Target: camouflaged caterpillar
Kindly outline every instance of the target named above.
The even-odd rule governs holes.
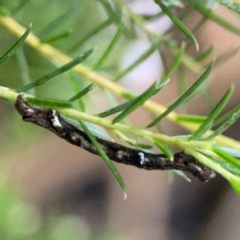
[[[116,162],[134,166],[142,169],[151,170],[181,170],[190,173],[200,181],[208,181],[216,175],[213,171],[202,164],[193,157],[181,152],[174,154],[174,160],[172,161],[163,154],[157,154],[145,152],[141,150],[130,148],[114,142],[112,142],[95,137],[98,142],[107,155],[111,160]],[[94,154],[100,155],[92,142],[91,142],[86,133],[64,120],[56,110],[52,109],[45,109],[29,104],[24,101],[23,94],[19,94],[16,101],[15,106],[16,109],[22,117],[23,120],[27,122],[31,122],[44,128],[54,133],[61,138],[72,144],[82,148]]]

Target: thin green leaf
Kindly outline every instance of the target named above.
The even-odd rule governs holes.
[[[130,141],[127,141],[127,143],[134,147],[139,148],[137,149],[149,150],[153,148],[153,146],[146,144],[144,144],[138,141],[134,140]]]
[[[127,92],[123,92],[122,94],[122,98],[123,97],[129,100],[133,99],[135,96],[134,94]]]
[[[141,95],[136,97],[133,95],[129,93],[125,96],[124,96],[125,98],[130,99],[132,99],[128,101],[118,105],[110,109],[98,114],[96,114],[96,116],[101,117],[105,117],[109,116],[118,112],[120,112],[126,109],[130,106],[136,101],[139,101],[137,100],[140,96],[141,98]],[[165,86],[167,83],[169,82],[165,82]]]
[[[29,34],[31,29],[32,24],[30,24],[29,28],[28,28],[19,40],[0,58],[0,64],[4,62],[7,58],[11,57],[19,47],[20,46],[21,46]]]
[[[34,88],[47,82],[58,75],[63,73],[67,71],[72,68],[78,64],[82,62],[92,53],[94,49],[91,49],[72,60],[72,61],[57,69],[53,72],[49,74],[44,76],[37,80],[33,82],[23,86],[16,89],[17,92],[23,92],[32,88]]]
[[[112,5],[115,3],[113,2],[110,3],[108,0],[96,0],[101,3],[105,11],[108,16],[113,22],[118,23],[121,21],[122,15],[122,9],[116,7],[116,5]]]
[[[218,135],[219,135],[225,131],[232,125],[235,123],[240,116],[240,108],[234,113],[233,113],[231,117],[215,130],[212,134],[208,136],[205,140],[210,140],[217,136]]]
[[[221,17],[213,12],[212,9],[207,8],[204,6],[202,1],[196,0],[189,0],[193,5],[196,10],[205,17],[211,20],[224,28],[229,31],[237,35],[240,35],[240,28],[239,28],[231,23],[227,21],[226,20],[226,19]]]
[[[97,114],[97,116],[102,117],[106,117],[108,116],[124,110],[130,106],[132,105],[135,100],[136,99],[132,99],[135,97],[134,95],[129,93],[124,93],[126,94],[123,94],[125,98],[130,99],[131,99],[130,101],[123,103],[115,107],[101,113]],[[168,77],[172,74],[179,65],[184,52],[185,46],[184,44],[183,44],[178,52],[174,61],[170,67],[166,70],[160,82],[162,83],[166,82],[167,78]],[[137,96],[136,98],[138,98]]]
[[[16,52],[17,59],[19,63],[21,71],[21,79],[23,80],[23,84],[27,84],[31,82],[31,80],[29,74],[28,64],[25,56],[24,51],[21,45]],[[33,88],[32,91],[29,92],[30,94],[35,95],[35,92]]]
[[[164,73],[164,74],[161,79],[161,83],[162,83],[169,79],[169,78],[177,68],[181,62],[182,60],[182,59],[185,49],[186,46],[185,43],[182,43],[181,47],[176,56],[173,63],[171,65]]]
[[[197,90],[206,79],[210,73],[214,65],[214,61],[213,61],[206,70],[196,82],[182,95],[172,104],[168,107],[169,108],[158,117],[154,120],[147,126],[148,128],[153,126],[155,125],[159,122],[171,112],[178,106],[183,102],[192,94]]]
[[[93,69],[98,69],[108,57],[119,40],[122,35],[124,28],[125,24],[124,26],[124,21],[122,20],[119,25],[118,28],[118,29],[110,44],[102,56],[98,61],[96,64]]]
[[[88,129],[82,121],[80,121],[81,126],[85,133],[86,133],[90,140],[96,148],[100,155],[103,159],[111,171],[114,175],[118,182],[124,194],[124,195],[125,200],[127,196],[126,191],[126,187],[124,182],[121,176],[116,168],[106,154],[100,145],[95,138]]]
[[[60,100],[54,99],[40,99],[32,97],[24,97],[24,100],[29,103],[35,105],[40,106],[46,108],[55,108],[53,109],[60,108],[68,108],[72,107],[72,103],[71,103],[67,101]]]
[[[83,121],[89,130],[93,135],[105,140],[109,141],[113,141],[112,137],[109,134],[106,130],[98,125],[88,122]],[[79,121],[77,121],[71,118],[67,117],[63,115],[60,116],[64,119],[64,120],[78,128],[82,129],[81,125],[80,125]]]
[[[55,34],[55,36],[59,35],[60,32],[66,32],[66,31],[76,18],[82,10],[83,9],[83,5],[81,4],[79,4],[75,6],[68,9],[61,15],[55,19],[38,31],[37,30],[37,35],[41,37],[39,38],[42,40],[52,38]]]
[[[235,112],[239,110],[240,106],[240,104],[238,104],[231,109],[218,118],[214,120],[214,122],[213,126],[216,126],[222,123],[231,117]]]
[[[118,26],[119,24],[119,23],[123,17],[123,12],[124,7],[123,2],[116,4],[117,3],[116,1],[112,1],[110,2],[107,0],[96,0],[99,1],[101,3],[109,19]],[[127,26],[125,27],[123,32],[124,36],[128,38],[129,39],[136,39],[136,35],[134,26],[132,25],[136,23],[135,22],[133,23],[132,19],[129,19],[128,24],[131,26],[127,27]],[[126,17],[126,13],[125,15],[124,17]],[[120,6],[118,5],[121,4]]]
[[[165,85],[170,81],[166,81],[160,84],[155,83],[148,89],[143,93],[137,97],[133,100],[132,99],[131,103],[125,110],[112,120],[113,125],[114,124],[120,121],[127,116],[136,109],[140,106],[142,106],[146,100],[147,100],[152,96],[156,94],[165,87]]]
[[[175,139],[186,140],[192,135],[187,134],[189,135],[179,135],[172,137]]]
[[[153,148],[153,146],[146,144],[144,144],[138,141],[131,139],[129,139],[125,141],[127,142],[127,143],[132,146],[139,149],[145,150],[149,150]]]
[[[69,71],[68,74],[69,72],[69,78],[73,85],[74,90],[76,93],[81,92],[82,89],[78,80],[73,71]],[[78,101],[79,108],[82,112],[86,112],[85,103],[85,98],[79,98]]]
[[[178,67],[177,72],[177,76],[178,82],[177,80],[178,88],[178,96],[180,96],[188,89],[187,80],[186,71],[186,67],[182,64]],[[184,112],[187,110],[187,102],[186,104],[182,104],[182,107],[181,105],[179,111],[183,113]]]
[[[68,29],[68,30],[54,36],[41,40],[41,43],[50,44],[54,43],[58,41],[60,41],[66,39],[71,33],[72,32],[71,29]]]
[[[164,144],[159,141],[160,140],[154,139],[154,142],[157,147],[172,161],[174,160],[174,156],[171,150]]]
[[[233,156],[234,157],[240,158],[240,149],[231,148],[219,145],[217,145],[216,148],[217,148],[229,155]]]
[[[89,85],[80,92],[68,100],[69,102],[73,102],[78,99],[82,97],[93,89],[96,85],[96,83],[93,83]]]
[[[95,136],[100,137],[98,138],[104,139],[109,141],[113,141],[113,139],[107,131],[102,127],[98,125],[88,122],[83,121],[83,122],[87,127],[90,132]],[[79,125],[81,129],[81,126],[79,122],[80,121],[76,121],[78,122],[78,127]]]
[[[96,116],[101,117],[101,118],[109,116],[116,113],[124,110],[129,107],[132,103],[134,99],[131,100],[126,102],[125,102],[106,111],[102,112],[103,113],[96,114]]]
[[[154,126],[156,134],[157,133],[163,133],[163,130],[160,124],[158,124]],[[152,112],[150,113],[149,113],[152,120],[156,118],[156,114]]]
[[[195,37],[187,27],[177,18],[161,0],[154,0],[157,5],[159,5],[159,6],[162,10],[173,22],[189,39],[193,42],[196,47],[197,51],[199,50],[199,46],[197,41]]]
[[[206,61],[206,59],[210,57],[214,51],[214,47],[213,45],[211,46],[207,49],[196,56],[195,59],[197,62],[202,62]]]
[[[198,89],[188,96],[180,105],[189,103],[194,99],[198,97],[199,95],[203,94],[204,96],[205,92],[207,92],[209,96],[208,87],[209,85],[212,79],[212,78],[209,77],[211,76],[207,77],[205,81],[198,87]],[[207,102],[206,100],[206,105],[208,106],[210,102]]]
[[[192,115],[186,114],[178,114],[176,118],[176,122],[185,122],[197,124],[201,124],[208,118],[205,116]]]
[[[185,173],[179,170],[171,170],[170,173],[177,175],[185,180],[189,182],[191,182],[191,179],[188,178]]]
[[[227,162],[230,163],[237,168],[240,169],[240,161],[232,156],[231,156],[223,151],[216,147],[212,147],[212,151],[215,153],[221,158]]]
[[[225,106],[230,98],[233,92],[234,87],[232,86],[231,86],[226,93],[215,107],[211,113],[209,115],[202,125],[198,128],[198,130],[191,135],[189,139],[190,140],[197,139],[199,138],[207,131],[212,127],[212,124],[214,120],[219,114]]]
[[[108,27],[112,23],[111,19],[108,19],[98,25],[91,31],[88,33],[84,33],[84,37],[80,39],[77,43],[70,48],[69,51],[71,53],[75,51],[85,42],[92,37],[104,29]]]
[[[112,93],[112,92],[107,89],[100,87],[100,89],[108,102],[112,107],[118,105],[118,103]],[[124,124],[128,125],[132,125],[131,121],[127,118],[126,117],[123,121]]]
[[[237,176],[240,176],[240,169],[235,167],[235,166],[228,162],[227,162],[213,158],[210,158],[212,161],[216,163],[223,168]]]
[[[234,1],[230,0],[232,1],[228,0],[215,0],[218,2],[222,5],[227,7],[232,10],[238,13],[240,13],[240,5],[238,3],[234,3]]]
[[[152,44],[143,54],[128,67],[117,75],[115,78],[115,81],[117,81],[121,79],[122,78],[136,67],[150,56],[159,46],[162,40],[162,38],[160,38],[158,39],[152,43]]]

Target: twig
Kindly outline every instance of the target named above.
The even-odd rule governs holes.
[[[154,154],[135,149],[129,148],[114,142],[107,141],[97,137],[95,137],[96,139],[107,155],[113,161],[129,165],[148,170],[174,170],[172,169],[180,170],[191,173],[194,176],[201,181],[206,181],[214,177],[215,173],[210,169],[204,166],[193,157],[182,152],[174,154],[174,160],[172,161],[163,154]],[[94,154],[99,154],[96,148],[92,143],[84,132],[64,120],[55,109],[44,109],[24,102],[23,94],[18,94],[15,107],[22,117],[24,121],[33,123],[43,127],[48,130],[51,131],[61,138],[65,139],[68,142],[84,149]]]

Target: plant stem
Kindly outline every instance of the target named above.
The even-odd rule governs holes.
[[[72,69],[84,77],[91,81],[96,83],[100,86],[109,90],[122,97],[129,96],[129,93],[119,86],[112,81],[100,75],[94,71],[84,66],[80,64]],[[38,38],[34,34],[30,33],[28,37],[25,41],[26,43],[38,51],[39,53],[48,58],[53,59],[64,64],[71,61],[72,59],[62,53],[51,46],[47,44],[42,44]],[[19,24],[13,19],[5,16],[0,16],[0,23],[6,27],[11,32],[19,37],[21,37],[26,30],[26,29]],[[194,132],[199,128],[199,124],[182,123],[177,122],[177,116],[178,116],[175,112],[171,112],[165,117],[169,120],[176,123],[189,131]],[[149,100],[142,106],[147,110],[156,114],[161,114],[167,109],[161,105],[150,100]],[[236,148],[240,148],[240,144],[239,142],[225,136],[219,135],[213,139],[220,144],[231,147]],[[210,135],[213,131],[207,131],[206,136]]]

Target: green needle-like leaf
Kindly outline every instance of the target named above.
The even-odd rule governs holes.
[[[150,123],[147,127],[149,128],[157,124],[158,123],[171,112],[183,102],[192,94],[197,90],[202,83],[206,80],[212,69],[214,65],[214,60],[210,65],[198,80],[182,95],[172,104],[168,107],[169,108],[158,117]]]
[[[124,110],[130,106],[134,100],[133,98],[132,100],[125,102],[114,107],[108,110],[98,114],[96,114],[96,116],[100,117],[104,118],[102,117],[106,117],[116,113]]]
[[[177,18],[161,0],[154,0],[157,5],[159,5],[159,6],[162,10],[173,22],[189,39],[193,42],[196,47],[197,51],[199,50],[199,46],[197,41],[195,37],[187,27]]]
[[[216,126],[222,123],[228,119],[236,112],[240,109],[240,104],[238,104],[231,109],[218,118],[214,120],[214,122],[213,126]]]
[[[122,35],[124,28],[125,24],[124,26],[124,21],[122,20],[119,25],[118,28],[118,29],[115,35],[110,44],[102,56],[98,61],[94,67],[93,69],[98,69],[108,57],[119,40]]]
[[[207,18],[215,22],[219,25],[231,32],[232,32],[237,35],[240,35],[240,28],[239,28],[226,20],[226,19],[221,17],[213,12],[212,9],[205,7],[202,1],[196,0],[189,0],[193,5],[196,10],[202,15]]]
[[[211,46],[207,49],[196,56],[195,59],[197,62],[202,62],[206,61],[206,59],[210,57],[214,51],[214,47],[213,45]]]
[[[191,135],[189,139],[190,140],[197,139],[199,138],[207,131],[212,127],[212,124],[214,120],[219,114],[225,106],[230,98],[233,92],[234,87],[230,87],[229,89],[220,101],[215,107],[213,110],[204,122],[198,129],[198,130]]]
[[[185,173],[183,171],[177,170],[171,170],[170,173],[175,174],[187,181],[190,182],[191,182],[191,179],[187,177]],[[173,177],[175,176],[171,176],[171,178]]]
[[[181,62],[182,60],[183,55],[185,50],[186,45],[187,44],[183,43],[175,58],[173,63],[171,65],[164,73],[163,77],[161,79],[161,83],[162,83],[169,79],[169,78],[177,68]]]
[[[83,88],[81,86],[79,81],[78,81],[77,77],[73,71],[69,71],[68,73],[69,77],[69,79],[72,83],[73,87],[75,93],[77,93],[81,92]],[[85,112],[86,112],[85,103],[84,98],[79,98],[78,100],[78,104],[80,111]]]
[[[159,140],[155,139],[154,138],[154,142],[157,147],[172,161],[173,161],[174,157],[173,153],[171,151],[166,145],[161,143]]]
[[[71,33],[71,29],[68,29],[68,30],[51,37],[47,38],[41,40],[41,43],[50,44],[66,39]]]
[[[73,102],[78,99],[82,97],[94,88],[96,85],[94,82],[93,84],[91,84],[84,89],[80,92],[68,100],[69,102]]]
[[[132,100],[130,100],[128,101],[118,105],[110,109],[96,115],[96,116],[101,117],[105,117],[109,116],[118,112],[120,112],[126,109],[131,106],[134,102],[138,101],[138,98],[141,98],[141,95],[138,96],[134,98],[134,95],[128,94],[129,95],[125,97]],[[163,88],[168,82],[168,81],[164,83],[162,83],[163,85]]]
[[[80,122],[81,126],[84,131],[87,135],[96,148],[99,153],[104,160],[107,165],[111,171],[112,172],[119,183],[121,187],[124,194],[124,195],[125,200],[127,196],[125,183],[124,182],[121,176],[116,168],[106,154],[100,145],[95,138],[88,129],[85,124],[81,121]]]
[[[24,50],[22,46],[20,46],[16,52],[17,59],[19,63],[21,71],[21,78],[23,82],[23,84],[27,84],[31,82],[31,80],[29,74],[28,64],[25,56]],[[35,95],[35,92],[33,88],[29,93],[33,95]]]
[[[40,99],[32,97],[24,97],[24,100],[29,103],[35,105],[40,106],[46,108],[51,108],[55,109],[60,108],[68,108],[72,107],[72,103],[71,103],[67,101],[60,100],[54,99]]]
[[[69,49],[70,54],[71,53],[75,51],[77,49],[85,42],[92,37],[104,29],[106,29],[112,22],[112,20],[110,19],[108,19],[98,25],[91,31],[89,33],[85,33],[83,38],[82,38],[74,45]]]
[[[133,100],[132,100],[130,105],[121,113],[115,118],[112,121],[113,125],[114,124],[120,121],[127,116],[137,108],[140,106],[142,106],[146,100],[150,99],[149,98],[157,93],[165,87],[165,85],[170,81],[166,81],[160,84],[155,83],[147,90],[142,94],[137,97]]]
[[[83,54],[82,54],[65,65],[59,68],[53,72],[47,75],[46,75],[39,79],[33,82],[16,89],[17,92],[23,92],[32,88],[34,88],[47,82],[58,75],[63,73],[74,67],[76,65],[82,62],[92,53],[94,49],[91,49],[89,50]]]
[[[231,156],[223,151],[215,147],[212,147],[213,152],[214,152],[221,158],[227,162],[231,163],[233,165],[239,169],[240,169],[240,161],[232,156]]]
[[[59,34],[65,32],[65,33],[69,31],[69,26],[71,26],[74,21],[79,15],[83,8],[83,5],[79,3],[79,4],[66,10],[65,12],[38,31],[37,30],[37,35],[40,37],[41,41],[45,41],[48,39],[52,39],[54,35],[55,36],[59,36]]]
[[[111,19],[113,22],[118,23],[119,23],[122,17],[122,10],[121,8],[117,8],[116,4],[115,6],[114,3],[115,2],[110,2],[107,0],[95,0],[101,3],[106,13],[110,20]]]
[[[13,55],[18,48],[20,46],[21,46],[29,34],[31,29],[32,24],[30,24],[29,28],[28,28],[19,40],[0,58],[0,64],[4,62],[5,60]]]
[[[235,166],[232,164],[228,162],[221,160],[216,159],[214,158],[210,158],[212,161],[216,163],[223,168],[232,173],[235,175],[240,176],[240,169]]]
[[[229,155],[233,156],[234,157],[240,158],[240,149],[238,149],[227,147],[221,145],[217,145],[216,147]]]
[[[183,114],[178,114],[177,119],[176,117],[176,122],[186,122],[198,124],[202,124],[206,119],[208,117],[204,116],[193,115]]]
[[[212,134],[208,136],[205,140],[210,140],[217,136],[218,135],[219,135],[225,131],[232,125],[235,123],[240,116],[240,108],[234,113],[233,113],[231,117],[215,130]]]

